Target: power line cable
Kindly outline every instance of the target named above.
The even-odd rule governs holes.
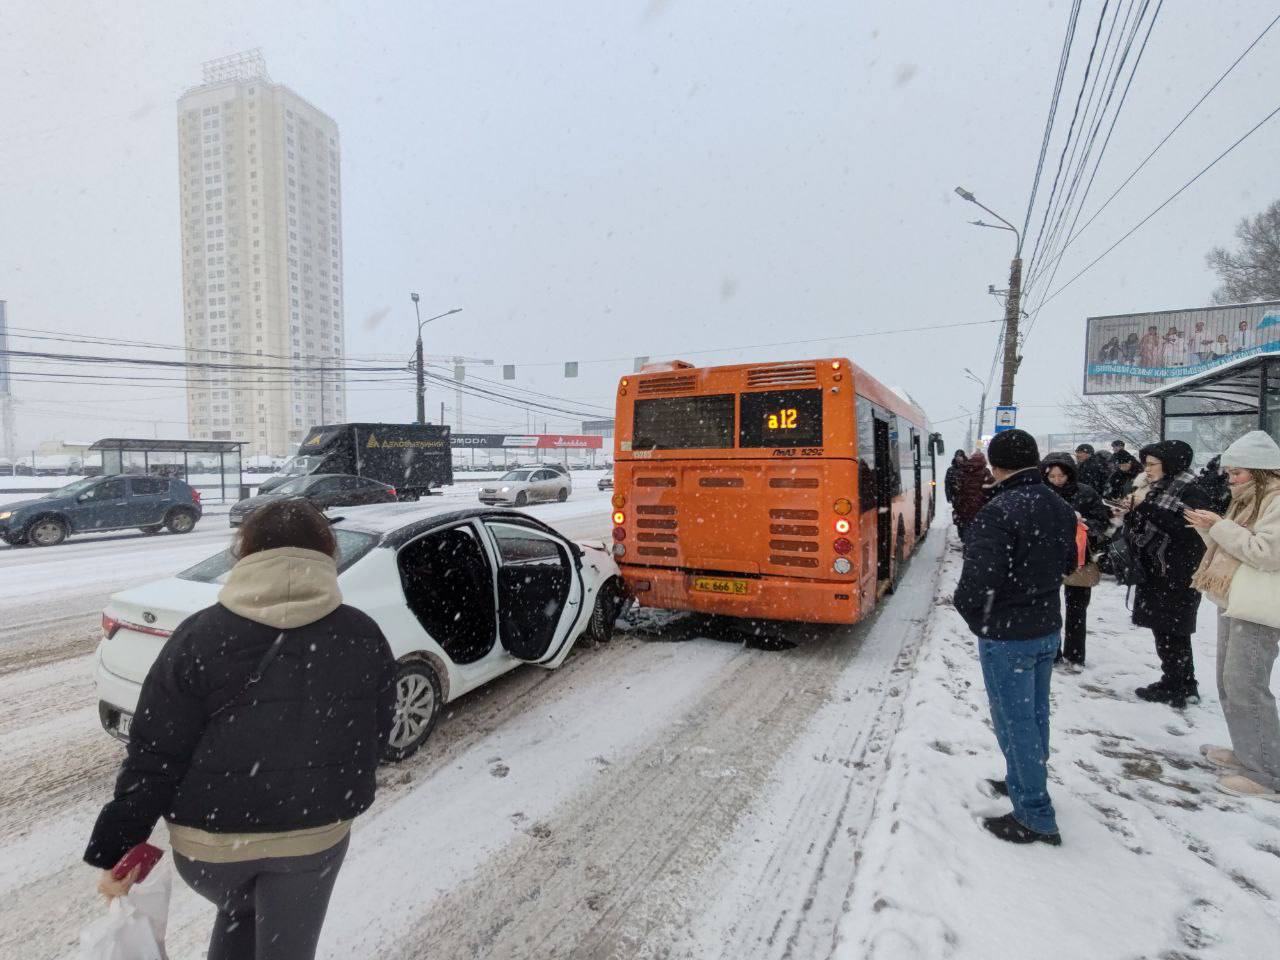
[[[1070,234],[1065,244],[1054,256],[1054,260],[1060,259],[1075,241],[1098,217],[1138,174],[1246,57],[1280,21],[1278,14],[1212,84],[1182,117],[1131,172],[1078,230]]]
[[[1098,42],[1109,6],[1111,0],[1104,0],[1091,46],[1070,122],[1059,158],[1050,194],[1029,262],[1029,267],[1036,261],[1050,214],[1054,208],[1059,184],[1069,149],[1073,142],[1075,127],[1092,70]]]
[[[1064,79],[1080,11],[1082,0],[1074,0],[1069,15],[1054,86],[1029,200],[1024,218],[1024,224],[1020,236],[1026,237],[1039,185],[1060,99]]]
[[[1217,164],[1280,112],[1279,105],[1217,156],[1153,210],[1069,280],[1051,294],[1041,303],[1040,308],[1055,298],[1148,222]]]

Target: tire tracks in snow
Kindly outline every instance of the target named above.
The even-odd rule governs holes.
[[[868,623],[829,634],[789,652],[745,651],[708,685],[692,708],[624,762],[603,767],[597,781],[486,862],[470,880],[436,900],[393,955],[504,958],[810,957],[830,954],[856,862],[856,841],[868,819],[906,684],[893,679],[908,670],[920,643],[939,574],[942,537],[923,546],[899,593]],[[853,684],[838,707],[848,713],[829,749],[801,779],[795,813],[779,825],[759,822],[738,835],[734,830],[779,787],[773,778],[814,719],[842,685]],[[743,914],[725,930],[718,921],[722,903],[741,901]],[[773,843],[766,856],[738,855]]]

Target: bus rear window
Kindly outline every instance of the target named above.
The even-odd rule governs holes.
[[[742,448],[823,447],[823,409],[821,389],[801,389],[746,393],[741,395],[740,444]]]
[[[632,450],[692,449],[725,449],[734,447],[734,394],[661,398],[637,400],[634,407]]]

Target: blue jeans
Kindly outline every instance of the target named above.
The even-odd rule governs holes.
[[[1024,826],[1041,833],[1057,833],[1055,812],[1047,789],[1047,765],[1049,754],[1049,692],[1054,660],[1060,645],[1060,631],[1036,639],[1003,641],[978,638],[979,657],[987,691],[995,734],[1007,766],[1007,785],[1015,819]]]

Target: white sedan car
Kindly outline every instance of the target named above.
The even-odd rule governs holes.
[[[526,662],[552,669],[562,664],[576,640],[585,635],[602,642],[610,637],[623,600],[622,583],[615,561],[602,548],[574,543],[537,519],[512,511],[476,508],[425,517],[408,504],[366,507],[333,524],[339,547],[339,584],[345,601],[376,620],[398,661],[396,722],[385,754],[388,760],[402,760],[416,751],[431,733],[443,705]],[[214,603],[234,560],[226,550],[173,577],[113,595],[102,615],[103,636],[94,659],[100,718],[107,732],[126,740],[142,683],[166,639],[187,616]]]
[[[568,473],[554,469],[544,467],[510,470],[497,481],[487,481],[482,484],[479,494],[479,500],[487,505],[506,504],[521,506],[540,501],[556,500],[562,502],[566,501],[572,492],[572,479]]]

